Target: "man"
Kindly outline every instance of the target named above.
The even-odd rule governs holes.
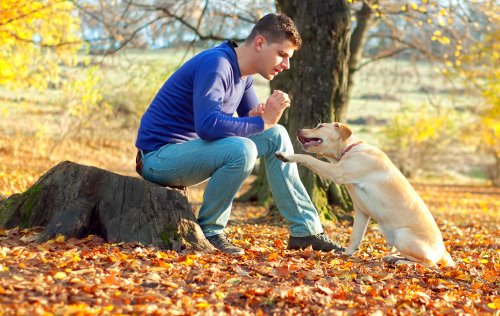
[[[138,150],[138,172],[147,180],[161,185],[176,186],[191,186],[209,178],[199,213],[198,222],[207,239],[217,248],[224,253],[239,255],[245,251],[228,241],[223,231],[229,219],[233,200],[244,181],[252,171],[257,157],[264,158],[269,184],[277,207],[290,225],[289,249],[301,249],[312,245],[312,249],[326,251],[343,251],[343,248],[331,241],[323,232],[319,217],[299,177],[296,165],[283,163],[274,156],[275,151],[294,152],[286,129],[277,124],[284,110],[291,105],[287,93],[275,90],[264,104],[259,104],[253,85],[252,75],[259,74],[269,80],[290,67],[290,60],[295,50],[301,47],[301,38],[292,20],[284,14],[268,14],[259,20],[241,47],[232,42],[227,42],[194,56],[174,73],[161,88],[142,118],[136,143]]]

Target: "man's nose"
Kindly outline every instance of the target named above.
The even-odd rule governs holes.
[[[284,69],[289,69],[290,67],[290,62],[289,58],[284,58],[281,64]]]

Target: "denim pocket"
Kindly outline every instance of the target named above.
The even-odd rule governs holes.
[[[165,185],[170,186],[182,186],[181,179],[176,169],[159,169],[148,167],[144,175],[146,179],[154,183],[159,184],[165,186]]]

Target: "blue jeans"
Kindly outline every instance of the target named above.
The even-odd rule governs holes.
[[[168,144],[157,150],[146,154],[143,158],[143,177],[147,180],[161,185],[180,186],[192,186],[209,178],[203,197],[203,201],[199,211],[198,222],[206,237],[222,233],[229,220],[233,199],[254,167],[257,158],[264,158],[269,185],[276,205],[282,216],[289,222],[290,236],[299,237],[313,235],[323,232],[319,216],[299,177],[297,165],[293,163],[283,163],[273,155],[277,150],[293,154],[293,147],[286,129],[280,124],[259,134],[248,137],[229,137],[213,141],[206,141],[199,139],[177,144]]]

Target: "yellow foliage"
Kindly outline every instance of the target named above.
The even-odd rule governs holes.
[[[457,58],[455,73],[462,77],[469,88],[479,91],[483,98],[483,102],[477,104],[477,110],[479,117],[473,127],[478,137],[479,147],[483,152],[489,154],[496,162],[500,161],[500,61],[498,51],[500,51],[500,28],[485,34],[483,41],[479,42],[472,46],[468,52],[462,52]],[[500,171],[497,169],[492,172],[494,182],[499,181]],[[499,19],[498,15],[491,18]]]
[[[383,146],[386,151],[392,153],[391,158],[395,164],[399,167],[402,172],[409,176],[414,172],[423,167],[428,162],[427,158],[440,155],[453,140],[458,130],[458,123],[460,119],[454,111],[442,109],[437,113],[428,110],[428,107],[421,105],[419,111],[405,111],[395,116],[387,126],[382,130],[383,136]]]
[[[398,140],[403,147],[412,146],[430,141],[435,141],[443,136],[444,131],[449,131],[454,129],[454,122],[450,118],[450,113],[444,113],[440,115],[433,114],[423,108],[416,114],[408,114],[404,113],[396,115],[390,124],[384,129],[384,133],[389,140]]]
[[[58,0],[1,0],[0,5],[0,48],[0,85],[5,85],[11,88],[33,87],[42,89],[47,87],[49,81],[58,81],[60,70],[60,65],[75,65],[77,61],[77,52],[82,46],[80,39],[80,21],[72,3],[68,1]]]
[[[110,112],[111,108],[110,105],[103,101],[103,96],[100,87],[102,76],[99,71],[99,67],[93,66],[84,69],[75,74],[68,80],[63,83],[62,89],[63,95],[60,99],[59,103],[64,112],[59,122],[59,137],[64,138],[71,131],[75,131],[90,124],[95,116],[102,117]]]
[[[64,99],[63,104],[67,108],[69,116],[80,117],[85,117],[92,113],[98,106],[103,97],[98,87],[102,78],[102,76],[98,73],[99,68],[94,66],[87,68],[82,72],[82,76],[69,81],[63,85],[63,91]]]

